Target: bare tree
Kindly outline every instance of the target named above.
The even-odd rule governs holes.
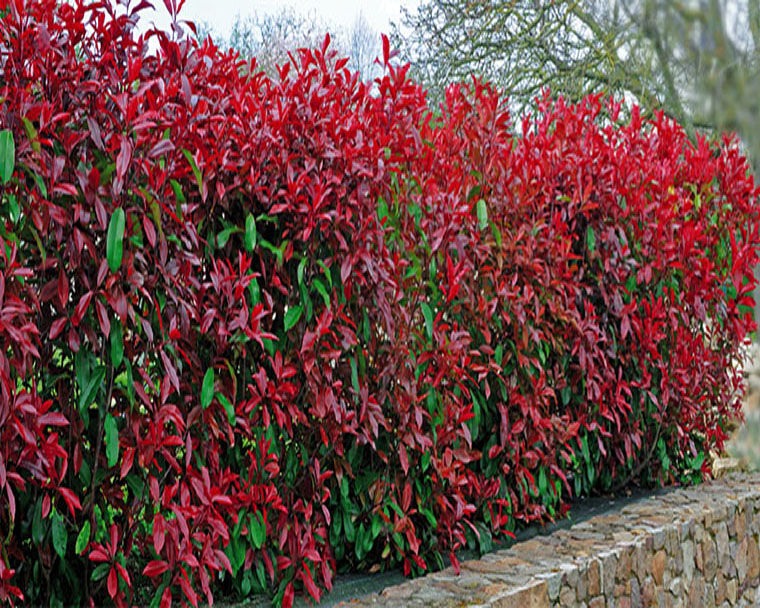
[[[364,80],[370,80],[376,75],[378,67],[375,61],[380,52],[380,35],[373,30],[361,11],[357,16],[351,28],[338,40],[341,47],[345,46],[346,53],[349,58],[349,65],[353,70],[358,71]]]
[[[275,74],[277,65],[282,65],[290,60],[290,55],[299,48],[312,48],[320,45],[326,33],[331,33],[331,47],[338,51],[338,55],[349,57],[348,67],[359,72],[363,80],[370,80],[377,75],[375,59],[380,53],[380,36],[371,27],[362,13],[358,14],[351,27],[346,29],[331,27],[317,16],[315,12],[302,13],[290,7],[285,7],[274,13],[257,13],[247,16],[237,15],[228,38],[221,38],[215,34],[207,22],[197,23],[198,39],[202,41],[210,34],[221,48],[234,48],[246,59],[256,58],[256,66],[270,75]]]
[[[544,86],[575,100],[589,91],[607,91],[647,108],[660,107],[678,119],[693,136],[697,131],[716,132],[727,130],[738,132],[754,159],[760,159],[760,132],[757,128],[760,50],[760,0],[511,0],[426,0],[414,11],[403,10],[401,24],[394,27],[394,41],[411,62],[418,77],[439,94],[446,83],[476,74],[496,83],[519,106],[527,105]]]
[[[220,47],[232,48],[238,51],[242,57],[248,60],[255,58],[257,67],[269,74],[276,74],[276,65],[282,65],[290,61],[289,54],[300,48],[319,46],[328,30],[327,25],[319,19],[315,12],[301,13],[290,7],[283,7],[276,13],[257,13],[246,16],[237,15],[228,38],[213,36],[214,32],[204,23],[198,27],[199,39],[203,40],[210,33]]]
[[[433,98],[439,97],[447,82],[469,78],[472,73],[493,82],[506,93],[517,111],[529,105],[543,86],[574,100],[589,92],[605,92],[640,105],[646,112],[659,107],[679,121],[693,138],[699,133],[714,137],[725,131],[738,133],[756,174],[760,177],[760,0],[423,0],[415,11],[403,10],[401,23],[394,26],[394,43],[412,64],[415,76],[430,87]],[[756,293],[756,319],[760,319],[760,299]]]

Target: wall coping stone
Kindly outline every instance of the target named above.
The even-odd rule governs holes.
[[[730,473],[717,480],[640,499],[591,518],[462,563],[460,575],[452,567],[387,588],[378,593],[339,603],[347,607],[386,606],[390,608],[450,608],[468,606],[474,608],[542,608],[552,606],[579,606],[583,608],[657,606],[760,606],[760,474]]]

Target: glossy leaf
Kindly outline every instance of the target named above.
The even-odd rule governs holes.
[[[15,145],[12,131],[7,130],[0,131],[0,179],[3,184],[7,184],[13,174],[15,163]]]
[[[213,368],[209,367],[205,372],[201,389],[201,406],[205,409],[210,405],[213,398],[215,377]]]
[[[109,222],[108,231],[106,239],[106,251],[109,269],[113,272],[117,271],[121,265],[123,252],[123,243],[125,227],[125,215],[122,208],[117,208],[114,211]]]

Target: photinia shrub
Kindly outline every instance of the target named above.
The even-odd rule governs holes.
[[[146,2],[126,8],[104,3],[8,0],[0,24],[0,429],[0,599],[31,604],[189,604],[268,593],[276,604],[291,605],[297,592],[318,601],[338,571],[400,567],[409,575],[440,566],[465,545],[485,550],[519,524],[561,516],[573,496],[615,489],[622,483],[689,483],[709,474],[708,450],[722,448],[726,422],[738,414],[743,381],[736,364],[751,329],[751,294],[758,241],[757,190],[734,140],[689,142],[679,125],[659,114],[647,122],[594,95],[575,106],[547,96],[516,134],[503,97],[483,82],[451,85],[440,108],[429,108],[424,91],[394,60],[384,39],[383,77],[364,84],[328,46],[300,51],[271,79],[233,54],[183,36],[176,2],[164,2],[173,17],[172,34],[135,29]]]

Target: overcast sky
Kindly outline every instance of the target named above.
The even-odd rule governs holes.
[[[255,0],[187,0],[180,14],[180,18],[199,22],[204,21],[208,23],[214,32],[226,37],[237,14],[244,16],[253,14],[257,12],[276,13],[283,7],[288,6],[307,14],[314,12],[328,25],[343,28],[350,28],[357,16],[361,13],[373,29],[380,33],[389,33],[391,21],[399,21],[401,5],[411,8],[415,8],[420,0]],[[155,17],[146,11],[142,17],[154,21],[158,25],[165,28],[168,22],[167,12],[160,0],[152,0],[157,9]]]

